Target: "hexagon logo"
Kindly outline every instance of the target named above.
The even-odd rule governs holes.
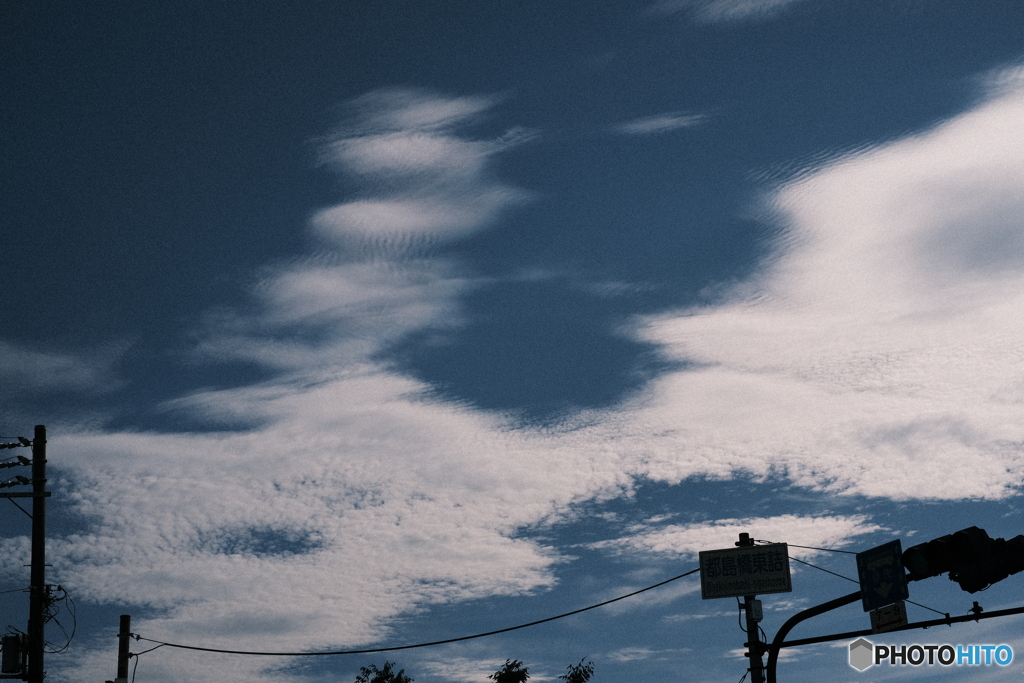
[[[862,672],[873,665],[874,653],[874,644],[864,638],[860,638],[849,645],[849,662],[850,666]]]

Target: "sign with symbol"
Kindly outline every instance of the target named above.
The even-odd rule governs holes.
[[[699,552],[702,599],[710,599],[785,592],[792,592],[787,543],[779,543]]]
[[[909,598],[905,572],[902,562],[902,552],[901,543],[898,539],[856,555],[857,564],[864,611],[869,612]]]

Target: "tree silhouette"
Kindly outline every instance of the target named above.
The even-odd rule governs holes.
[[[355,683],[413,683],[413,679],[404,674],[404,669],[394,672],[395,663],[386,661],[382,669],[378,669],[373,663],[368,667],[360,667],[360,674],[355,678]]]
[[[568,672],[558,677],[568,683],[587,683],[592,676],[594,671],[594,664],[592,661],[585,664],[583,658],[578,665],[571,665],[567,667]]]
[[[522,661],[507,659],[503,667],[487,677],[497,683],[525,683],[530,677],[527,668],[522,666]]]

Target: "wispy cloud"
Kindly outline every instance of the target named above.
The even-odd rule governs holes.
[[[391,258],[409,248],[461,236],[487,226],[504,209],[526,200],[529,194],[491,179],[487,173],[487,161],[493,155],[531,138],[530,132],[516,128],[493,140],[474,140],[458,134],[457,129],[470,124],[495,102],[488,97],[446,98],[426,91],[389,89],[372,93],[350,102],[351,117],[324,147],[323,159],[351,178],[364,181],[364,196],[318,212],[311,221],[319,234],[347,249],[359,245]]]
[[[516,530],[569,517],[574,503],[620,496],[639,477],[673,484],[690,477],[780,476],[807,488],[890,498],[996,498],[1015,491],[1024,475],[1024,351],[1017,323],[1024,315],[1024,243],[1019,238],[1024,176],[1024,92],[1011,89],[927,133],[829,164],[777,190],[772,199],[787,232],[759,275],[712,306],[642,318],[635,332],[695,369],[667,374],[619,407],[577,414],[558,427],[536,430],[432,397],[431,388],[374,361],[376,351],[404,333],[457,320],[459,294],[473,283],[459,264],[402,246],[416,231],[434,241],[481,228],[517,201],[480,198],[514,191],[483,172],[504,141],[476,145],[457,127],[485,111],[488,100],[393,92],[364,99],[333,150],[340,168],[375,180],[355,203],[451,202],[455,224],[425,223],[383,210],[364,225],[332,219],[315,225],[335,253],[274,270],[261,285],[256,312],[224,314],[201,333],[207,357],[255,359],[280,373],[263,384],[185,396],[175,407],[255,424],[246,431],[181,434],[85,432],[53,436],[54,467],[75,484],[69,499],[87,527],[52,542],[53,577],[89,601],[143,605],[155,611],[132,626],[145,636],[245,649],[347,646],[372,642],[386,635],[390,619],[424,604],[528,593],[553,586],[556,552],[540,541],[518,538]],[[742,530],[777,541],[834,547],[879,528],[863,516],[777,517],[638,527],[603,550],[687,554],[710,547],[727,547]],[[25,542],[14,538],[0,548],[2,572],[22,572]],[[180,680],[181,663],[153,658],[153,680]],[[407,164],[389,146],[399,138],[420,151]],[[254,663],[245,680],[277,679]],[[368,144],[343,142],[369,136],[398,136]]]
[[[530,193],[490,177],[490,158],[533,137],[520,128],[489,140],[470,139],[466,132],[496,101],[485,97],[448,98],[431,92],[409,89],[385,89],[358,98],[347,104],[348,117],[333,135],[323,140],[323,160],[360,187],[356,198],[315,212],[309,224],[331,255],[297,262],[269,273],[257,292],[263,311],[258,315],[217,312],[199,339],[198,352],[214,359],[241,358],[276,368],[298,371],[360,363],[407,332],[432,325],[449,326],[459,321],[458,298],[473,282],[460,263],[436,257],[435,245],[487,228],[503,213],[527,201]]]
[[[614,130],[621,134],[633,136],[647,136],[665,133],[698,125],[704,121],[707,117],[701,114],[690,114],[679,112],[671,112],[636,119],[616,125]]]
[[[530,592],[552,586],[556,554],[538,542],[513,537],[516,530],[554,516],[599,490],[619,490],[627,478],[613,468],[588,465],[586,453],[558,458],[543,441],[514,431],[504,420],[431,399],[431,388],[402,376],[373,360],[381,348],[413,330],[458,323],[460,294],[473,283],[457,262],[432,256],[432,243],[484,228],[502,211],[520,203],[526,194],[488,177],[488,159],[529,136],[517,131],[484,142],[470,140],[462,129],[494,103],[488,98],[449,98],[417,91],[386,91],[355,100],[338,136],[326,144],[325,155],[343,172],[366,183],[360,198],[320,212],[311,221],[330,252],[271,270],[257,290],[253,311],[218,311],[198,333],[197,355],[208,362],[245,359],[278,371],[272,380],[238,389],[200,392],[167,403],[166,407],[250,427],[230,432],[181,434],[84,432],[51,436],[55,467],[74,482],[73,510],[91,523],[85,531],[52,541],[53,572],[81,598],[99,603],[127,602],[153,611],[132,626],[152,637],[244,648],[310,648],[372,642],[387,634],[387,620],[424,604]],[[22,571],[24,539],[8,539],[0,569],[6,575]],[[181,669],[161,656],[149,658],[150,677],[174,680]],[[245,669],[245,681],[276,675],[262,663]],[[62,358],[38,357],[52,368],[72,367]]]
[[[1024,315],[1024,229],[1021,224],[1024,190],[1024,90],[1003,90],[988,102],[929,131],[830,164],[779,190],[773,203],[788,228],[759,276],[732,291],[717,305],[648,318],[639,329],[643,339],[659,343],[671,357],[687,361],[700,369],[664,378],[639,408],[650,421],[677,429],[678,447],[693,458],[767,474],[773,466],[801,485],[840,492],[899,498],[1002,497],[1018,490],[1024,476],[1022,347],[1017,323]]]
[[[462,123],[490,109],[497,102],[493,97],[479,96],[447,97],[429,90],[405,87],[378,89],[351,100],[345,104],[348,115],[339,127],[341,131],[357,135],[371,135],[399,131],[426,130],[438,130]]]
[[[639,610],[663,607],[681,598],[692,595],[700,591],[700,584],[698,580],[689,580],[676,582],[655,592],[647,592],[633,597],[625,601],[621,601],[601,607],[606,613],[616,615]],[[601,600],[607,600],[639,590],[644,586],[632,584],[615,586],[605,590],[601,596]]]
[[[704,523],[677,525],[641,525],[633,528],[627,537],[598,543],[593,547],[672,554],[695,558],[700,551],[717,548],[731,547],[740,532],[749,532],[752,538],[803,545],[817,548],[838,549],[848,546],[855,537],[880,531],[882,527],[872,523],[865,516],[826,516],[806,517],[794,515],[782,515],[768,518],[722,519]],[[796,557],[809,557],[821,552],[810,548],[792,547],[789,555]]]
[[[502,668],[505,660],[495,659],[479,660],[462,657],[449,657],[441,661],[426,661],[421,663],[422,668],[429,673],[449,681],[457,681],[465,683],[487,683],[490,675]],[[530,679],[538,678],[531,671]],[[546,680],[546,676],[540,678]]]
[[[689,11],[698,21],[707,22],[753,20],[770,18],[788,7],[803,0],[660,0],[651,7],[651,13],[666,15]]]
[[[51,391],[102,393],[117,388],[121,383],[114,369],[123,352],[123,348],[113,347],[80,353],[38,351],[0,340],[0,381],[6,389],[32,392]]]
[[[622,662],[629,662],[651,660],[667,659],[671,656],[690,651],[685,648],[678,649],[658,650],[640,647],[630,647],[628,648],[623,648],[609,652],[606,656],[613,661]]]

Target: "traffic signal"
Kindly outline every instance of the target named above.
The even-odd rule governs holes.
[[[973,593],[982,590],[993,584],[1006,578],[1010,575],[1024,570],[1024,534],[1008,540],[1000,539],[990,539],[988,556],[978,561],[967,564],[950,573],[950,578],[958,582],[963,590]]]
[[[985,531],[977,527],[971,527],[907,549],[902,556],[903,564],[910,573],[908,580],[918,580],[935,576],[952,570],[959,565],[985,554],[985,545],[991,540]]]
[[[907,549],[902,556],[903,565],[909,571],[908,580],[918,580],[949,572],[949,579],[958,582],[963,590],[972,593],[982,590],[1010,575],[1024,570],[1024,534],[1009,540],[990,538],[985,531],[977,527],[971,527]]]

